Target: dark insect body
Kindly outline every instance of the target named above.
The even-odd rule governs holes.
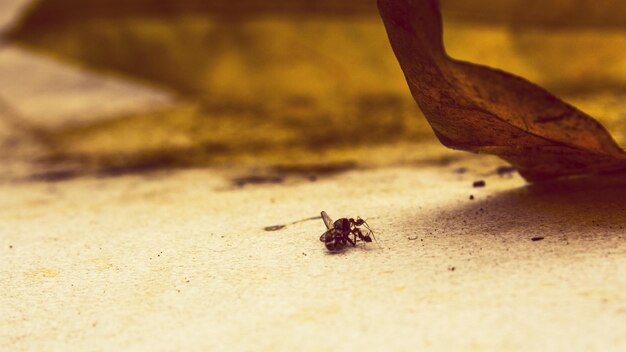
[[[320,236],[320,241],[325,243],[326,248],[332,252],[337,252],[342,250],[348,243],[355,247],[358,240],[365,242],[372,242],[372,238],[375,238],[373,232],[369,227],[366,221],[357,216],[356,220],[352,218],[342,218],[333,222],[326,212],[322,210],[321,215],[327,229],[325,233]]]

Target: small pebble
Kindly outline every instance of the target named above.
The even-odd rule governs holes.
[[[484,180],[481,180],[473,182],[473,186],[474,188],[478,188],[485,187],[486,186],[486,182]]]

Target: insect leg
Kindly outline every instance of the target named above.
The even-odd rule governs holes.
[[[359,217],[357,217],[357,221],[360,220],[363,222],[363,226],[368,230],[370,235],[380,248],[382,248],[381,244],[380,243],[375,236],[374,232],[369,226],[369,225],[366,220],[363,219]]]
[[[351,238],[350,240],[349,234],[345,234],[344,237],[344,239],[348,241],[352,246],[356,246],[356,238],[355,236],[355,240],[354,242]]]
[[[369,236],[363,235],[362,231],[360,229],[356,228],[355,227],[354,231],[358,237],[360,239],[365,242],[371,242],[371,238]]]

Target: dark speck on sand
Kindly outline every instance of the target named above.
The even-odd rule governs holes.
[[[475,188],[479,188],[484,187],[486,186],[486,182],[483,180],[478,180],[480,181],[476,181],[473,183],[473,187]]]
[[[269,226],[264,228],[265,231],[275,231],[280,230],[286,227],[286,225],[276,225],[272,226]]]

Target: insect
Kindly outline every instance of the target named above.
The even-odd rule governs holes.
[[[325,233],[320,236],[320,241],[325,243],[326,248],[333,253],[342,250],[348,243],[355,247],[357,241],[360,240],[364,242],[372,242],[372,238],[375,238],[373,233],[366,221],[357,216],[356,220],[352,218],[342,218],[333,222],[326,212],[322,210],[321,216],[327,229]],[[353,239],[349,237],[353,235]]]

